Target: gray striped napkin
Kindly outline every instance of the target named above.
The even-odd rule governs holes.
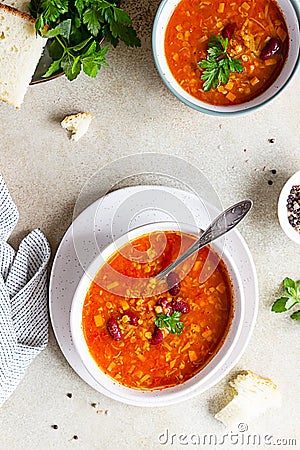
[[[25,375],[26,370],[34,358],[46,347],[48,340],[47,284],[47,267],[51,252],[49,244],[43,233],[38,229],[33,231],[23,239],[17,252],[6,242],[17,223],[19,217],[17,209],[0,174],[0,303],[0,406],[4,403]]]

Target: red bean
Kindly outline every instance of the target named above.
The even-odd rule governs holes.
[[[168,290],[170,294],[170,295],[175,296],[180,292],[180,286],[179,288],[180,279],[177,273],[175,272],[170,272],[167,277],[167,283],[169,288]]]
[[[107,329],[109,333],[114,340],[118,341],[122,339],[122,335],[120,330],[116,319],[114,318],[110,318],[107,322]]]
[[[234,23],[229,23],[231,24],[227,24],[222,31],[222,35],[224,39],[229,38],[227,39],[231,39],[234,33],[236,26],[236,24]]]
[[[127,315],[129,319],[129,322],[128,323],[135,326],[138,326],[138,317],[134,312],[130,311],[129,311],[124,315]]]
[[[161,329],[157,327],[156,326],[152,335],[152,339],[150,341],[151,344],[156,345],[160,344],[164,339],[164,335]]]
[[[277,38],[271,38],[266,44],[264,48],[263,48],[261,52],[260,57],[262,60],[266,60],[270,58],[276,53],[279,51],[281,47],[280,42]]]
[[[190,312],[190,306],[186,301],[182,300],[172,301],[172,306],[175,311],[178,311],[184,314]]]
[[[163,311],[164,314],[171,315],[173,311],[173,309],[171,303],[165,298],[161,298],[163,299],[158,300],[157,305],[162,307]]]

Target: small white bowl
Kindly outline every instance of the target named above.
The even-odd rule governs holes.
[[[152,47],[155,64],[162,79],[171,92],[180,100],[187,105],[201,112],[213,115],[236,115],[255,110],[270,101],[278,95],[289,82],[294,74],[299,64],[299,49],[300,45],[299,24],[300,17],[298,1],[290,0],[275,0],[284,16],[288,28],[289,38],[289,51],[287,59],[282,70],[276,80],[267,90],[257,97],[250,101],[241,104],[229,106],[215,106],[201,101],[186,92],[178,83],[173,76],[169,68],[165,55],[164,45],[166,28],[175,9],[181,0],[163,0],[158,8],[154,22],[152,36]]]
[[[93,378],[102,386],[101,392],[114,399],[128,404],[142,406],[161,406],[176,403],[193,397],[201,387],[218,369],[223,368],[225,377],[226,371],[226,363],[235,344],[240,335],[244,319],[244,292],[240,274],[231,256],[221,245],[216,243],[211,246],[223,259],[227,267],[232,282],[234,293],[234,314],[230,328],[222,346],[210,362],[197,374],[187,381],[177,386],[160,390],[139,390],[126,387],[120,384],[104,373],[95,362],[89,351],[82,329],[82,311],[85,298],[91,283],[105,261],[118,249],[131,240],[150,232],[173,230],[179,231],[197,236],[202,232],[193,226],[171,222],[161,222],[142,226],[132,230],[111,244],[96,258],[83,276],[78,286],[73,299],[70,316],[71,333],[74,345],[85,367]]]
[[[287,180],[287,181],[283,187],[280,194],[278,201],[278,216],[280,224],[283,230],[288,237],[296,243],[300,244],[300,233],[295,230],[290,224],[288,220],[287,202],[291,189],[295,185],[300,185],[300,170]]]

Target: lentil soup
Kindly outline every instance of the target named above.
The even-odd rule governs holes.
[[[182,278],[182,271],[186,269],[180,266],[179,271],[170,273],[164,284],[164,289],[155,291],[155,275],[177,258],[178,254],[193,243],[196,237],[176,231],[165,231],[154,233],[149,233],[135,239],[114,253],[100,269],[87,292],[82,311],[82,324],[84,336],[92,357],[103,372],[126,387],[137,389],[162,389],[180,384],[197,374],[213,357],[222,345],[230,327],[234,311],[234,296],[230,277],[224,262],[208,245],[193,256],[189,273]],[[139,262],[137,258],[128,258],[137,250],[148,257],[147,261]],[[119,282],[111,278],[111,269],[127,277],[127,282],[122,277]],[[204,269],[210,274],[204,282],[199,283],[199,278]],[[134,291],[131,287],[130,278],[134,279]],[[119,295],[111,291],[120,288]],[[162,240],[164,244],[164,250],[160,252]]]
[[[239,104],[247,102],[260,95],[271,86],[280,73],[286,60],[289,48],[288,30],[282,13],[275,1],[271,0],[233,0],[227,3],[220,0],[182,0],[175,9],[167,26],[165,37],[165,54],[167,62],[172,74],[181,87],[187,92],[199,100],[209,104],[222,106]],[[228,39],[227,51],[229,56],[240,61],[242,65],[242,73],[232,72],[227,83],[223,85],[219,82],[216,88],[205,91],[203,87],[203,70],[198,63],[206,59],[208,55],[208,42],[213,35]]]

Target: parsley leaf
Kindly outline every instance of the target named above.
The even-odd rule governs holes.
[[[299,310],[295,312],[290,316],[290,317],[295,320],[300,320],[300,310]]]
[[[108,50],[108,46],[99,51],[91,50],[89,49],[86,54],[82,55],[81,58],[84,73],[85,73],[91,77],[96,77],[96,76],[102,65],[107,65],[106,61],[105,56]]]
[[[216,89],[221,84],[227,84],[229,80],[231,72],[242,72],[244,69],[241,61],[233,58],[227,53],[228,38],[224,38],[220,35],[217,36],[213,35],[209,38],[207,54],[208,53],[207,59],[202,60],[198,63],[199,67],[204,70],[201,77],[204,82],[203,87],[204,91],[208,91],[212,88]]]
[[[155,325],[159,328],[167,328],[168,331],[174,334],[180,335],[182,331],[184,328],[184,324],[180,320],[181,312],[177,311],[174,311],[171,315],[163,314],[158,314],[156,318],[155,319]]]
[[[46,73],[45,72],[44,77],[49,77],[58,71],[60,68],[61,61],[59,60],[55,60],[48,69]]]
[[[132,24],[132,20],[131,19],[127,12],[121,9],[116,7],[115,9],[114,7],[114,21],[118,23],[131,25]]]
[[[271,310],[276,313],[279,313],[287,311],[294,307],[298,303],[300,303],[300,282],[296,282],[290,278],[286,277],[283,282],[284,291],[283,296],[277,299],[273,304]],[[300,311],[295,311],[290,317],[296,320],[300,320]]]
[[[284,312],[292,308],[297,302],[290,298],[285,297],[281,297],[274,302],[272,306],[272,311],[277,313],[281,312]]]
[[[68,39],[70,35],[71,27],[71,19],[67,19],[67,20],[61,22],[55,27],[44,33],[42,30],[42,34],[44,38],[45,37],[49,38],[54,37],[60,35]]]
[[[125,26],[124,24],[118,23],[114,23],[110,25],[110,29],[113,37],[118,40],[120,39],[128,46],[138,46],[139,39],[138,38],[136,32],[132,26]]]

